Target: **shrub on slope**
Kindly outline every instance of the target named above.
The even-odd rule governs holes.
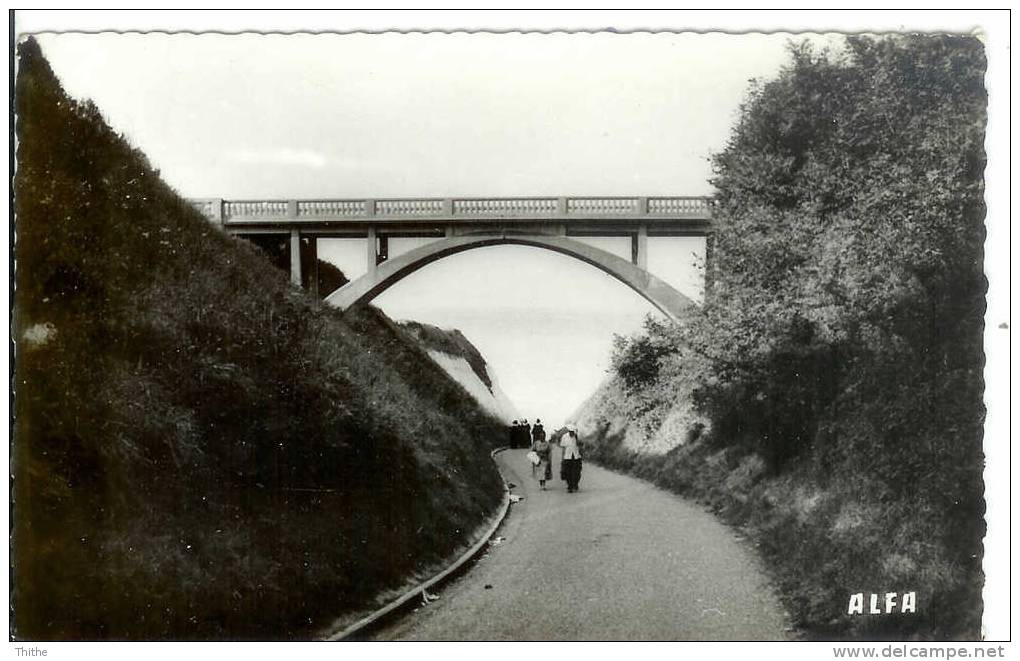
[[[162,182],[140,153],[111,131],[94,106],[67,98],[34,41],[20,44],[16,96],[18,153],[16,182],[15,425],[13,447],[13,636],[32,639],[284,638],[305,636],[325,619],[365,604],[373,595],[454,551],[500,500],[501,486],[487,455],[489,439],[500,440],[499,427],[383,317],[370,309],[347,319],[296,289],[251,246],[219,233]]]

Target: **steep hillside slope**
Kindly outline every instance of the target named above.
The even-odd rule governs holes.
[[[400,326],[418,340],[431,358],[452,378],[460,384],[478,403],[505,424],[520,417],[515,406],[501,389],[489,366],[482,355],[459,330],[446,330],[429,325],[411,321],[403,321]]]
[[[15,306],[12,333],[16,346],[12,499],[13,637],[33,639],[261,639],[304,637],[327,620],[366,604],[377,594],[451,554],[500,501],[501,483],[488,457],[490,439],[502,439],[502,429],[401,330],[372,308],[344,316],[290,285],[256,248],[218,232],[163,183],[141,154],[110,130],[93,104],[72,101],[63,92],[34,40],[20,44],[16,88],[17,133]]]
[[[662,377],[656,381],[636,383],[614,371],[571,416],[582,437],[610,437],[619,440],[621,449],[631,452],[661,455],[677,447],[697,439],[710,425],[708,418],[696,408],[693,395],[696,384],[692,365],[699,362],[697,356],[686,350],[657,357],[656,373]],[[616,367],[621,367],[619,359]]]

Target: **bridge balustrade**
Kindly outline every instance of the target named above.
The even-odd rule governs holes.
[[[328,217],[332,216],[347,217],[366,216],[366,202],[361,200],[313,200],[311,201],[297,201],[296,208],[298,217]]]
[[[285,201],[225,201],[223,204],[223,214],[225,218],[229,218],[237,216],[242,217],[275,218],[278,217],[285,217],[287,214],[288,203]]]
[[[567,198],[567,215],[575,214],[586,215],[602,215],[637,214],[641,212],[639,198]]]
[[[679,197],[657,197],[648,199],[648,213],[662,215],[685,215],[701,213],[711,213],[711,198]]]
[[[673,197],[558,197],[460,198],[347,199],[291,200],[240,200],[196,199],[190,200],[194,207],[208,218],[222,223],[245,222],[282,223],[321,220],[335,221],[384,219],[388,220],[457,219],[478,219],[495,218],[513,220],[559,219],[604,217],[611,218],[695,219],[710,220],[713,201],[708,197]]]
[[[422,217],[420,216],[437,216],[442,215],[444,208],[444,202],[440,199],[403,199],[399,200],[380,200],[375,203],[375,215]]]
[[[453,209],[454,215],[478,215],[527,216],[557,214],[557,198],[509,198],[505,199],[453,199]]]

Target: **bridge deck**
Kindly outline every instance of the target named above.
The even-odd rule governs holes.
[[[536,222],[551,221],[568,224],[572,221],[610,221],[628,224],[639,222],[683,221],[706,222],[712,218],[712,200],[708,197],[632,197],[407,198],[400,199],[243,200],[192,199],[191,203],[209,219],[226,226],[237,225],[375,224],[389,222],[430,225],[445,221],[478,223],[493,222]]]

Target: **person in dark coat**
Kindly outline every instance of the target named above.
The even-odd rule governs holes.
[[[531,430],[531,426],[526,418],[522,422],[522,433],[521,431],[522,439],[522,447],[530,447],[532,441]]]
[[[543,426],[540,419],[536,419],[536,422],[531,431],[531,439],[532,443],[542,440],[542,441],[546,440],[546,434]]]
[[[518,421],[514,419],[508,429],[508,445],[511,449],[517,447],[518,429]]]
[[[561,476],[567,484],[568,493],[578,491],[581,472],[581,455],[576,425],[568,424],[565,431],[560,438],[560,445],[563,449],[561,464]]]

